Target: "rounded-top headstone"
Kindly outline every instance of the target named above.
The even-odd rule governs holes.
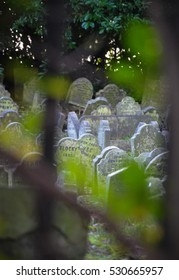
[[[91,82],[87,79],[82,77],[83,78],[79,78],[72,83],[68,91],[67,97],[69,105],[70,104],[75,105],[81,108],[85,108],[87,102],[91,99],[92,99],[93,93],[93,86]]]

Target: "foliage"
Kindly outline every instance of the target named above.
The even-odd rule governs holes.
[[[68,16],[64,20],[66,23],[66,28],[64,32],[64,38],[63,43],[64,53],[68,53],[81,45],[85,41],[87,41],[85,47],[89,52],[95,49],[95,52],[89,57],[82,54],[82,57],[89,62],[98,66],[98,68],[103,67],[106,62],[105,57],[106,53],[113,49],[111,54],[114,59],[119,58],[118,48],[121,48],[121,37],[122,33],[127,27],[131,19],[140,20],[144,20],[147,6],[149,5],[148,1],[140,0],[127,1],[105,0],[101,0],[97,1],[93,0],[68,0],[65,4]],[[11,55],[20,59],[28,59],[34,65],[36,59],[39,60],[38,53],[35,47],[36,41],[43,43],[46,32],[44,19],[45,13],[44,4],[45,6],[45,1],[39,0],[28,1],[30,0],[18,1],[7,0],[2,3],[0,8],[4,25],[1,25],[0,32],[2,33],[1,40],[1,49],[3,49],[4,54]],[[43,46],[40,52],[44,55],[45,51],[45,47]],[[92,38],[88,42],[87,38],[93,34]],[[41,61],[45,59],[42,55]]]

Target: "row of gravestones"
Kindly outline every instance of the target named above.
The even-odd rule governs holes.
[[[91,179],[96,177],[95,173],[92,167],[93,166],[92,162],[94,158],[100,154],[100,151],[111,146],[116,140],[121,141],[120,138],[129,138],[131,154],[134,157],[138,156],[141,160],[143,153],[148,153],[156,147],[164,147],[164,141],[155,123],[148,125],[144,124],[147,122],[151,122],[152,117],[146,115],[147,109],[144,113],[142,111],[137,103],[130,98],[124,97],[124,93],[120,98],[118,106],[123,114],[130,114],[130,116],[126,115],[122,116],[113,116],[107,113],[104,119],[104,107],[99,107],[104,105],[108,106],[106,103],[106,97],[99,97],[95,100],[89,101],[84,112],[89,114],[89,103],[93,114],[89,117],[84,115],[79,121],[77,115],[73,112],[69,113],[68,120],[68,126],[67,130],[69,138],[63,138],[59,141],[62,135],[58,135],[56,143],[58,144],[56,150],[57,166],[65,166],[65,162],[70,158],[75,159],[76,162],[84,164],[87,166],[89,171],[88,175]],[[108,170],[104,177],[107,177],[112,172],[116,171],[116,168],[112,167],[112,170]],[[37,138],[37,142],[43,142],[43,135],[39,135]],[[9,175],[9,185],[12,185],[12,176]],[[146,122],[138,126],[136,133],[135,130],[136,126],[141,122]],[[114,166],[110,163],[115,162],[114,157],[109,162],[111,166]],[[102,113],[96,113],[98,108],[102,109]],[[31,148],[27,149],[26,152],[33,151],[31,143]],[[105,104],[99,105],[102,99]],[[74,95],[72,90],[70,89],[71,92],[70,97]],[[97,171],[98,177],[100,177],[100,171]],[[119,165],[118,169],[124,167]],[[129,107],[129,103],[134,105]],[[151,113],[153,109],[149,108]],[[16,130],[19,125],[16,124]],[[72,104],[71,98],[69,100]],[[126,151],[123,152],[127,155]],[[77,102],[76,105],[80,105]],[[11,170],[9,174],[12,174]],[[91,181],[95,182],[95,179]],[[124,148],[123,144],[122,148]]]

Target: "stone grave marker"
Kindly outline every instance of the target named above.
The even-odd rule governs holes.
[[[76,105],[76,106],[81,108],[85,108],[87,102],[92,98],[93,94],[93,86],[91,82],[87,79],[82,77],[83,78],[79,78],[72,83],[68,91],[67,98],[69,104]]]
[[[140,154],[144,152],[150,152],[157,147],[165,147],[165,141],[163,136],[156,128],[156,127],[151,124],[143,124],[137,129],[135,134],[132,136],[131,141],[131,151],[134,156],[138,156]]]
[[[126,92],[122,89],[120,89],[117,85],[113,84],[109,84],[107,85],[106,85],[101,93],[103,94],[103,98],[104,96],[108,101],[110,105],[111,103],[112,108],[115,108],[116,104],[121,101],[126,94]]]
[[[156,177],[161,179],[161,180],[166,176],[168,175],[168,164],[169,152],[165,152],[158,155],[151,160],[147,166],[145,171],[147,176],[152,177]]]
[[[11,110],[6,110],[8,111],[4,111],[2,114],[1,121],[4,128],[9,124],[15,122],[19,122],[20,120],[19,114],[15,111]]]
[[[91,129],[90,122],[88,121],[84,121],[86,120],[82,121],[80,124],[79,131],[79,136],[80,138],[83,134],[90,133],[91,133]]]
[[[160,154],[165,153],[163,152],[167,152],[166,148],[160,147],[161,148],[156,148],[149,153],[148,154],[148,155],[144,161],[145,168],[149,163],[151,162],[149,161],[151,161],[157,156]]]
[[[5,111],[10,110],[14,110],[12,111],[18,112],[18,105],[9,97],[1,97],[0,100],[0,115],[2,115]]]
[[[96,156],[92,161],[93,177],[93,192],[94,194],[98,194],[97,185],[97,178],[98,180],[97,173],[97,164],[102,160],[100,159],[104,158],[107,152],[113,149],[117,149],[117,147],[115,146],[109,146],[105,148],[104,148],[99,155]]]
[[[107,105],[101,105],[97,107],[97,109],[91,112],[91,115],[97,116],[112,115],[112,113],[111,108]]]
[[[68,137],[75,138],[73,139],[78,139],[79,127],[79,122],[77,114],[74,112],[69,112],[68,117],[67,125],[67,129]]]
[[[125,176],[125,173],[128,168],[129,167],[125,167],[118,170],[107,175],[106,182],[106,186],[105,197],[106,207],[107,213],[110,213],[111,215],[111,211],[113,211],[114,202],[118,202],[116,201],[119,200],[126,191],[126,187],[124,182],[123,180],[123,176]]]
[[[35,144],[35,136],[25,129],[23,125],[17,122],[13,122],[13,123],[8,124],[5,130],[2,131],[0,135],[0,139],[1,145],[6,147],[11,152],[19,158],[22,158],[26,153],[35,151],[39,151],[39,147]]]
[[[83,113],[83,115],[90,115],[92,111],[96,110],[100,105],[108,105],[108,100],[106,98],[102,97],[97,97],[97,98],[89,100],[87,103]]]
[[[109,121],[107,120],[100,120],[98,131],[98,142],[99,146],[103,149],[108,146],[110,146],[110,135],[111,133],[109,125]]]
[[[143,113],[139,104],[139,103],[134,100],[135,99],[129,96],[127,96],[125,97],[118,103],[117,102],[116,109],[116,114],[119,115],[142,115]]]
[[[97,165],[97,182],[99,194],[104,192],[106,184],[106,179],[107,175],[122,168],[126,167],[129,165],[130,159],[127,153],[127,152],[124,151],[118,148],[114,149],[112,149],[107,152],[104,157],[104,158],[101,159]]]

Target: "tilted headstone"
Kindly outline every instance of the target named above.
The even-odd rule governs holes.
[[[83,115],[90,115],[92,111],[96,110],[100,105],[108,105],[108,100],[106,98],[102,97],[97,97],[97,98],[89,100],[87,103],[83,113]]]
[[[99,105],[101,106],[97,107],[97,109],[91,112],[91,115],[97,116],[112,115],[112,113],[111,108],[107,105]]]
[[[67,97],[69,105],[70,104],[75,105],[78,107],[85,108],[87,102],[92,98],[93,94],[93,86],[91,82],[88,79],[84,78],[79,78],[73,82],[70,87],[68,91]]]
[[[5,130],[2,131],[0,135],[0,139],[1,145],[7,148],[8,148],[8,150],[14,154],[19,158],[22,158],[26,153],[39,150],[39,148],[35,143],[35,136],[25,129],[23,125],[17,122],[13,122],[13,123],[8,124]]]
[[[77,114],[74,112],[69,112],[68,117],[67,125],[67,129],[68,137],[75,138],[73,139],[78,139],[79,127],[79,122]]]
[[[105,97],[108,101],[110,105],[111,103],[112,108],[114,108],[118,102],[119,102],[123,99],[126,94],[126,92],[122,89],[120,89],[117,85],[113,84],[109,84],[105,86],[102,93],[104,98]]]
[[[19,114],[15,111],[11,110],[6,110],[8,111],[4,111],[2,114],[1,121],[4,128],[9,124],[13,122],[19,122],[20,120]]]
[[[129,167],[125,167],[118,170],[107,175],[106,182],[106,190],[105,195],[106,209],[108,213],[112,213],[110,212],[113,211],[114,204],[114,200],[116,202],[126,191],[126,186],[124,181],[123,178],[125,176],[125,172],[128,168]]]
[[[131,141],[131,150],[133,155],[136,156],[144,152],[150,152],[157,147],[165,147],[165,141],[163,135],[151,124],[143,124],[143,125],[139,127],[134,135],[132,136]]]
[[[166,148],[160,147],[161,148],[156,148],[149,153],[148,154],[148,155],[145,160],[144,163],[145,166],[147,166],[150,162],[151,161],[157,156],[160,154],[165,153],[163,152],[167,152]]]
[[[84,121],[86,120],[82,121],[80,124],[79,131],[79,137],[80,137],[84,134],[93,132],[91,130],[90,122],[88,121]]]
[[[127,96],[123,98],[121,102],[119,102],[116,106],[116,114],[119,115],[142,115],[143,113],[139,104],[140,103],[138,103],[134,100],[135,99],[129,96]]]
[[[14,110],[12,111],[18,112],[18,105],[9,97],[1,97],[0,100],[0,115],[2,115],[5,111],[10,110]]]
[[[105,157],[105,156],[108,152],[109,151],[115,149],[117,149],[117,147],[113,146],[109,146],[105,148],[104,148],[99,155],[96,156],[92,161],[93,177],[93,190],[94,194],[97,194],[98,193],[98,189],[96,188],[98,188],[97,183],[98,185],[97,179],[98,181],[97,172],[97,165],[101,160],[101,159]]]
[[[147,166],[145,171],[147,176],[157,177],[161,179],[168,175],[168,162],[169,152],[165,152],[163,153],[158,155],[151,160]]]
[[[99,194],[105,190],[106,183],[106,179],[107,175],[124,167],[126,167],[129,165],[130,159],[127,153],[124,151],[118,148],[114,149],[112,149],[107,152],[104,157],[100,161],[97,165],[97,169],[98,185]]]
[[[110,146],[110,134],[111,134],[109,125],[109,121],[107,120],[101,120],[99,124],[98,133],[98,142],[99,146],[103,149],[108,146]]]

